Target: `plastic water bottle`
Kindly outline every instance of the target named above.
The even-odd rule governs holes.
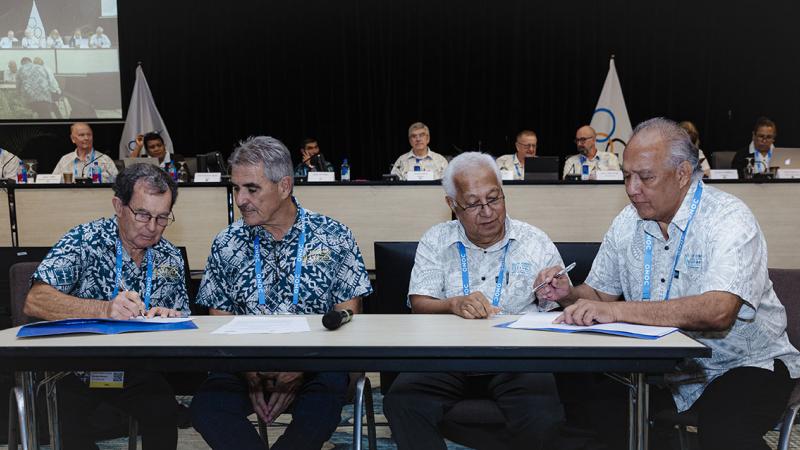
[[[17,171],[17,183],[18,183],[22,184],[27,183],[27,170],[23,161],[20,161],[19,164]]]
[[[349,181],[350,181],[350,167],[347,158],[344,158],[342,163],[341,166],[341,172],[340,181],[344,182]]]
[[[91,175],[92,183],[101,183],[102,179],[102,177],[101,170],[97,161],[96,160],[93,164],[91,171]]]

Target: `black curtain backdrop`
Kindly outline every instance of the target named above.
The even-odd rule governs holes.
[[[564,156],[574,153],[574,130],[590,120],[613,53],[632,124],[657,115],[697,123],[705,151],[734,150],[748,144],[754,119],[763,114],[778,122],[778,146],[800,146],[800,95],[797,58],[800,52],[796,20],[800,15],[800,1],[741,1],[733,3],[680,0],[649,2],[620,0],[547,2],[527,0],[489,1],[281,1],[243,0],[224,2],[119,0],[123,106],[127,108],[139,60],[178,152],[187,155],[218,150],[228,155],[238,139],[263,133],[283,139],[296,159],[302,137],[317,136],[323,152],[335,165],[348,156],[355,178],[379,179],[399,154],[408,150],[407,126],[420,120],[431,126],[431,148],[446,155],[479,148],[497,155],[512,152],[515,132],[526,127],[539,133],[539,154]],[[0,125],[0,146],[38,157],[44,170],[52,168],[60,155],[71,150],[67,125]],[[95,124],[96,147],[116,156],[122,124]]]

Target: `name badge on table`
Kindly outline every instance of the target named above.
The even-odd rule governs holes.
[[[504,181],[509,180],[514,180],[514,174],[512,171],[506,170],[500,170],[501,175],[501,179]]]
[[[194,176],[194,183],[206,183],[221,182],[221,172],[196,172]]]
[[[38,174],[35,180],[35,184],[58,184],[62,183],[62,174]]]
[[[431,171],[410,171],[406,173],[406,181],[434,181],[434,173]]]
[[[605,181],[614,180],[623,180],[623,176],[622,171],[616,170],[596,170],[595,173],[596,180],[607,180]]]
[[[335,172],[328,172],[312,171],[308,172],[307,179],[308,182],[335,182]]]
[[[800,169],[791,169],[779,168],[778,171],[777,177],[781,179],[787,179],[800,178]]]
[[[738,179],[738,174],[737,170],[733,169],[710,169],[710,179]]]
[[[124,385],[124,372],[120,371],[92,371],[90,374],[89,388],[112,388],[121,389]]]

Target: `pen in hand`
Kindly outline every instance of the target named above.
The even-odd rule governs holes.
[[[124,292],[128,292],[128,290],[123,279],[120,276],[120,284]],[[139,310],[139,315],[135,317],[137,317],[146,318],[144,309],[140,307]]]
[[[570,271],[576,266],[576,262],[573,262],[558,272],[553,276],[553,279],[558,278],[559,278],[564,275],[565,275]],[[534,287],[533,290],[534,292],[538,290],[546,284],[548,283],[544,281]]]

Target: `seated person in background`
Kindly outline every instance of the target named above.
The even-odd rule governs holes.
[[[620,170],[620,164],[618,158],[614,153],[606,152],[599,152],[596,147],[596,132],[591,126],[585,125],[579,128],[576,132],[575,141],[576,146],[579,153],[568,158],[565,163],[562,178],[568,175],[581,175],[583,165],[589,166],[589,173],[592,174],[597,170]]]
[[[423,122],[416,122],[409,127],[408,136],[412,149],[399,157],[394,164],[391,173],[398,176],[402,180],[407,180],[407,172],[420,171],[428,171],[433,172],[434,179],[441,179],[444,171],[448,164],[446,159],[441,155],[432,151],[428,146],[430,139],[430,134],[429,129]]]
[[[303,209],[292,195],[294,183],[291,156],[285,146],[277,139],[261,136],[241,142],[229,159],[235,201],[243,217],[219,233],[214,240],[196,302],[210,308],[211,315],[323,314],[333,309],[360,312],[361,298],[372,291],[360,251],[349,229],[334,219]],[[237,450],[264,449],[264,443],[247,417],[254,412],[269,425],[292,404],[292,421],[282,436],[272,445],[272,449],[320,449],[339,424],[349,385],[349,374],[344,372],[246,372],[242,373],[212,373],[194,396],[191,407],[194,427],[212,448]]]
[[[748,147],[737,151],[732,161],[732,168],[736,169],[739,173],[739,178],[744,178],[745,174],[745,170],[748,164],[748,158],[751,158],[753,167],[753,174],[767,173],[769,169],[775,141],[777,134],[777,126],[773,121],[765,117],[760,117],[757,120],[752,133],[752,140]]]
[[[33,285],[26,299],[24,310],[27,315],[47,320],[71,318],[97,318],[130,319],[144,312],[147,317],[176,317],[188,312],[189,307],[184,274],[186,268],[181,254],[175,246],[162,237],[165,227],[175,219],[171,212],[177,197],[177,184],[162,171],[150,165],[138,164],[125,169],[116,180],[112,202],[116,217],[93,221],[73,228],[52,248],[33,276]],[[175,416],[177,407],[171,387],[160,374],[146,371],[124,371],[121,385],[116,388],[96,388],[99,372],[81,372],[68,374],[57,383],[64,449],[97,449],[94,443],[97,437],[88,434],[87,416],[101,403],[106,402],[128,413],[138,421],[145,448],[174,449],[178,443]]]
[[[104,34],[104,29],[100,26],[98,26],[95,33],[89,39],[89,48],[111,48],[111,42],[107,35]]]
[[[319,145],[317,140],[313,138],[306,138],[303,141],[300,151],[302,159],[300,163],[294,168],[294,177],[307,177],[309,171],[317,171],[334,172],[334,167],[330,162],[326,161],[320,151]]]
[[[15,43],[20,42],[15,36],[15,31],[9,30],[6,36],[0,39],[0,48],[9,49],[13,47]]]
[[[70,46],[73,48],[80,48],[83,42],[83,36],[80,28],[76,28],[70,40]]]
[[[768,449],[762,437],[779,420],[796,378],[800,377],[800,354],[788,341],[786,311],[776,296],[768,277],[766,241],[752,211],[739,199],[702,182],[696,150],[685,132],[672,121],[657,117],[637,125],[625,151],[625,188],[631,202],[613,221],[584,284],[573,288],[565,279],[552,279],[559,267],[547,268],[536,279],[549,282],[538,293],[539,298],[558,302],[566,308],[557,321],[577,325],[616,322],[675,327],[713,349],[711,357],[687,359],[664,377],[670,391],[651,389],[651,404],[659,403],[659,393],[669,407],[680,412],[692,410],[698,414],[698,437],[702,449]],[[625,406],[605,404],[589,411],[603,411],[598,416],[614,416],[614,410],[624,413],[616,426],[597,426],[597,432],[617,432],[617,438],[624,438]],[[624,405],[627,400],[622,394],[618,398]],[[620,442],[608,448],[623,448]]]
[[[22,48],[38,49],[38,48],[42,47],[42,41],[38,38],[34,37],[32,30],[26,29],[24,33],[24,37],[22,38],[21,45]]]
[[[700,145],[699,132],[694,124],[690,121],[681,121],[678,125],[687,132],[693,145],[697,148],[699,157],[700,164],[704,177],[710,176],[710,165],[704,153],[699,146]]]
[[[64,42],[57,29],[53,29],[47,38],[46,42],[47,48],[60,48],[64,47]]]
[[[86,122],[76,122],[69,127],[71,132],[70,137],[72,143],[76,145],[75,151],[68,153],[61,158],[54,169],[53,174],[60,174],[72,172],[75,179],[88,177],[90,172],[90,166],[94,166],[95,161],[102,171],[102,182],[111,182],[117,175],[118,171],[112,159],[107,155],[95,150],[93,146],[93,133],[91,127]]]
[[[0,171],[2,171],[0,178],[5,179],[11,179],[16,180],[17,175],[17,171],[19,167],[19,162],[21,161],[18,157],[7,150],[0,148]]]
[[[533,287],[537,272],[555,263],[560,266],[561,258],[554,244],[544,232],[528,224],[508,217],[499,169],[490,155],[468,151],[455,157],[445,171],[442,183],[446,194],[445,200],[458,219],[436,225],[426,232],[419,242],[409,288],[409,301],[414,313],[433,314],[453,314],[468,319],[483,319],[499,312],[514,314],[550,309],[555,303],[538,303]],[[463,398],[488,397],[496,401],[504,416],[512,449],[548,449],[562,415],[553,375],[540,373],[473,374],[469,373],[401,373],[394,382],[384,400],[384,411],[399,449],[446,449],[438,427],[447,411]]]
[[[16,75],[18,71],[18,67],[15,60],[10,60],[7,65],[8,70],[4,72],[4,82],[16,82]]]
[[[524,130],[517,134],[515,143],[516,153],[502,156],[496,159],[496,163],[501,171],[513,172],[514,180],[524,180],[524,166],[525,158],[536,156],[538,138],[534,131]]]
[[[159,166],[163,168],[172,161],[170,152],[167,150],[162,137],[157,133],[153,132],[149,132],[143,135],[137,135],[135,142],[135,147],[131,153],[131,157],[144,157],[157,158],[159,162]]]

